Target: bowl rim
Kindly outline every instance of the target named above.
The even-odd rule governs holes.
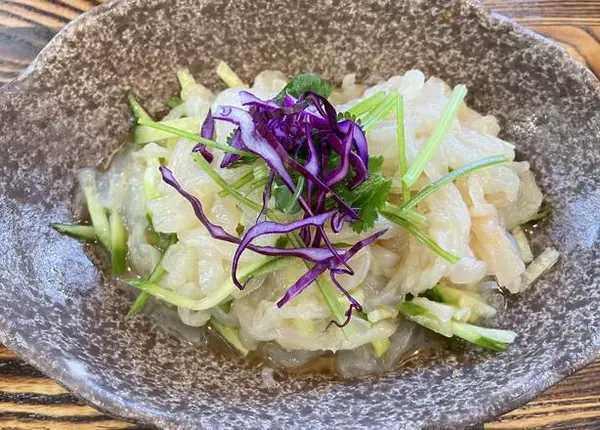
[[[126,398],[105,392],[97,387],[86,387],[86,382],[82,379],[72,375],[50,360],[41,359],[34,343],[25,341],[18,329],[0,322],[0,342],[26,362],[52,378],[56,382],[89,405],[115,418],[131,422],[154,425],[165,428],[178,428],[182,425],[191,424],[184,419],[174,419],[160,410],[140,407],[139,403],[129,402]],[[506,399],[491,403],[487,409],[474,411],[468,423],[455,417],[450,425],[472,424],[485,422],[520,407],[540,395],[543,391],[594,361],[600,354],[600,338],[582,348],[582,353],[576,361],[557,359],[552,364],[552,372],[545,372],[533,381],[526,382],[522,381],[512,386],[511,391],[524,393],[514,400]],[[20,84],[35,76],[34,72],[42,70],[53,55],[60,50],[61,45],[87,25],[93,25],[95,20],[102,16],[129,10],[144,0],[110,0],[81,14],[56,33],[26,68],[16,77],[0,88],[0,103],[5,103],[9,97],[21,91]],[[600,96],[600,81],[588,67],[574,58],[564,49],[550,39],[523,26],[508,17],[488,11],[480,0],[454,0],[461,5],[471,9],[476,15],[478,21],[484,20],[520,33],[538,46],[549,48],[552,54],[559,56],[572,67],[589,90]]]

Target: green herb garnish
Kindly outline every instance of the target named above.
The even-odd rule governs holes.
[[[353,190],[343,187],[337,187],[333,190],[350,206],[359,209],[360,220],[352,223],[352,228],[356,233],[360,233],[373,227],[378,218],[377,211],[385,207],[391,188],[392,183],[381,174],[382,173],[371,173],[366,181]]]
[[[301,208],[298,202],[298,200],[304,187],[305,180],[304,176],[299,176],[295,192],[292,194],[290,190],[286,186],[282,185],[275,188],[274,195],[277,210],[278,210],[284,213],[293,214],[300,212]]]
[[[296,98],[308,91],[318,94],[326,98],[333,92],[333,85],[316,73],[310,73],[308,74],[300,74],[292,77],[288,83],[276,97],[277,102],[281,103],[285,95],[288,94]]]
[[[396,100],[396,118],[397,134],[398,156],[399,164],[398,173],[402,190],[402,195],[403,201],[408,201],[410,198],[410,186],[405,185],[402,181],[402,179],[407,170],[408,163],[406,154],[405,139],[404,114],[404,103],[402,94],[398,94]]]
[[[456,116],[459,108],[463,101],[467,93],[467,88],[463,85],[457,85],[454,89],[446,106],[432,133],[430,135],[421,151],[413,163],[403,177],[403,181],[406,186],[410,187],[417,181],[422,172],[433,157],[438,149],[441,143],[449,131],[450,127]]]
[[[390,221],[404,228],[423,244],[448,261],[453,264],[457,263],[460,259],[460,258],[446,251],[442,248],[432,239],[424,233],[420,231],[411,223],[403,217],[400,216],[393,211],[383,208],[378,212],[383,216]]]
[[[424,189],[411,199],[400,206],[400,210],[406,211],[411,209],[427,197],[434,193],[445,185],[463,176],[478,170],[495,165],[507,163],[509,160],[502,156],[493,156],[481,160],[466,164],[438,179]]]
[[[360,117],[374,108],[379,105],[386,97],[386,92],[380,91],[365,99],[359,103],[348,110],[347,113],[351,115],[356,118]]]
[[[164,123],[156,122],[143,118],[138,121],[138,124],[162,131],[168,134],[185,138],[205,145],[212,148],[218,149],[224,152],[245,156],[249,156],[254,157],[251,153],[228,146],[202,137],[195,133],[173,127]],[[181,118],[185,120],[189,118]]]
[[[393,94],[388,94],[382,102],[370,111],[362,118],[363,122],[362,128],[365,134],[378,122],[385,118],[391,111],[394,107],[396,103],[396,96]]]

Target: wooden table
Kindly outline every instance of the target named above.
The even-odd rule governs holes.
[[[0,346],[0,429],[142,429],[143,427],[111,418],[87,406],[33,368],[19,360],[14,354]],[[484,4],[492,11],[509,16],[533,30],[554,39],[572,55],[585,63],[600,77],[600,0],[483,0]],[[58,30],[77,15],[106,0],[0,0],[0,85],[9,81],[18,75]],[[576,428],[600,429],[600,359],[547,391],[536,400],[485,425],[486,429],[510,429],[533,428],[571,429]]]

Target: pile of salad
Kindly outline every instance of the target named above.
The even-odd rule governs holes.
[[[134,317],[151,301],[176,309],[184,324],[214,330],[244,357],[252,350],[285,367],[297,367],[318,356],[335,354],[343,374],[361,374],[389,369],[406,355],[422,328],[494,351],[505,351],[516,338],[515,332],[488,327],[504,305],[503,294],[520,294],[557,261],[558,251],[547,247],[535,259],[524,227],[548,215],[528,162],[515,160],[514,145],[497,138],[500,129],[494,117],[481,115],[465,106],[466,86],[451,87],[414,69],[371,87],[357,84],[353,75],[346,76],[338,89],[314,72],[288,78],[279,71],[260,72],[250,89],[224,62],[216,70],[228,88],[216,94],[196,81],[187,69],[177,72],[181,94],[168,100],[169,113],[159,120],[151,116],[130,92],[128,98],[135,121],[131,141],[115,154],[107,170],[83,169],[77,175],[90,220],[82,224],[52,224],[57,231],[102,245],[110,254],[112,273],[139,291],[127,317]]]

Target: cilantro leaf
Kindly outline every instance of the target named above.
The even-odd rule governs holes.
[[[378,217],[378,210],[384,208],[391,190],[392,182],[384,177],[380,172],[384,161],[383,156],[369,157],[368,169],[369,171],[369,178],[359,186],[352,190],[348,189],[348,183],[351,178],[348,178],[345,182],[334,187],[333,191],[351,207],[358,209],[360,219],[352,224],[354,232],[359,233],[373,227]],[[329,197],[326,202],[326,210],[332,210],[337,204]]]
[[[359,125],[361,125],[361,120],[355,115],[348,111],[344,112],[338,112],[337,115],[337,120],[340,121],[347,119],[352,121],[358,124]]]
[[[310,73],[308,74],[301,74],[292,77],[288,83],[276,97],[276,101],[280,104],[286,94],[289,94],[295,97],[298,97],[306,91],[310,91],[320,95],[326,98],[330,95],[333,90],[333,85],[316,73]]]
[[[382,156],[370,156],[368,162],[368,170],[370,174],[377,173],[381,171],[384,161],[384,157]]]
[[[360,219],[352,224],[353,230],[358,233],[373,227],[378,217],[378,210],[384,207],[387,201],[392,185],[391,181],[385,178],[380,172],[375,173],[371,173],[368,179],[354,190],[350,190],[344,187],[336,191],[343,200],[353,208],[358,208]]]

